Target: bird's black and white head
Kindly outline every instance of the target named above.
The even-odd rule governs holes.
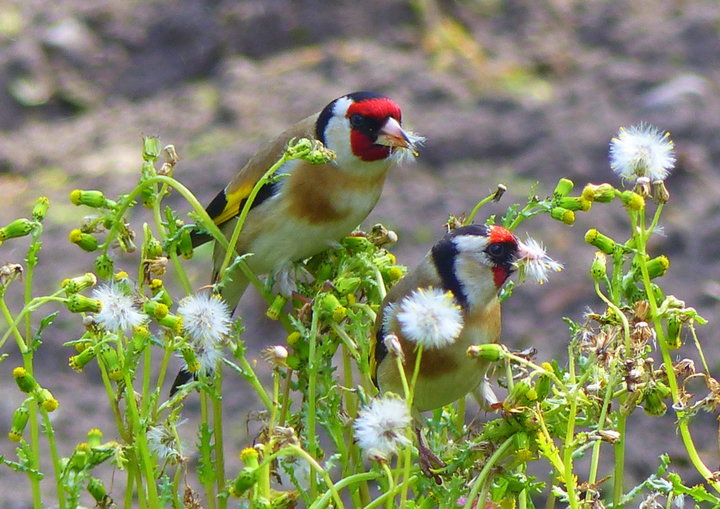
[[[398,159],[407,156],[413,157],[417,147],[424,139],[403,129],[401,109],[394,101],[384,96],[369,92],[354,92],[336,99],[326,106],[319,115],[316,125],[316,137],[328,147],[336,153],[336,161],[340,167],[359,162],[374,163],[387,166]]]
[[[508,229],[494,225],[471,225],[458,228],[448,234],[433,247],[431,253],[435,266],[445,289],[452,291],[460,305],[465,308],[471,308],[480,305],[487,305],[496,295],[513,271],[518,251],[518,240]]]

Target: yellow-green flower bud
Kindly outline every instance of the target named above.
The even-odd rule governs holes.
[[[39,222],[43,221],[47,213],[49,206],[49,199],[44,196],[40,196],[36,201],[33,208],[32,213],[32,219]]]
[[[153,317],[157,319],[161,319],[169,315],[169,310],[168,306],[162,303],[154,301],[148,301],[143,304],[143,311],[149,316]]]
[[[13,221],[4,227],[0,228],[0,243],[8,239],[26,236],[31,233],[35,224],[33,221],[25,218],[21,218]]]
[[[160,302],[164,304],[169,307],[172,306],[173,302],[172,298],[167,290],[165,289],[163,280],[158,278],[154,278],[149,281],[148,286],[153,296],[153,300]]]
[[[9,439],[14,442],[18,442],[21,440],[29,418],[29,410],[23,405],[16,409],[12,417],[11,426],[8,436]]]
[[[159,138],[152,136],[145,136],[143,139],[143,161],[154,161],[158,159],[160,155],[162,150],[162,146]]]
[[[76,355],[70,357],[68,363],[71,368],[77,372],[81,372],[88,363],[94,359],[96,355],[95,348],[91,347],[90,348],[86,348]]]
[[[71,243],[78,245],[82,249],[88,252],[95,251],[98,247],[98,241],[93,235],[85,233],[78,229],[73,229],[70,233],[68,237]]]
[[[41,407],[48,412],[53,412],[59,407],[59,403],[53,396],[51,392],[47,389],[42,388],[39,392],[37,397]]]
[[[188,345],[181,348],[181,353],[184,360],[186,364],[186,370],[191,373],[198,373],[202,367],[196,356],[194,349]]]
[[[670,394],[670,390],[663,384],[659,382],[651,382],[643,393],[643,408],[648,415],[659,416],[664,415],[667,410],[667,405],[664,400]]]
[[[333,321],[338,322],[345,318],[348,310],[343,306],[341,304],[335,295],[328,293],[323,293],[316,298],[319,305],[319,311],[324,315],[332,317]]]
[[[259,465],[259,455],[258,451],[254,448],[250,447],[246,447],[240,452],[239,456],[242,462],[248,467],[253,468],[257,468]]]
[[[102,481],[99,479],[92,477],[89,481],[87,485],[88,491],[98,504],[98,506],[106,507],[107,493],[106,489]]]
[[[61,286],[65,291],[69,295],[74,293],[78,293],[97,284],[97,277],[92,273],[86,273],[85,275],[73,278],[62,280]]]
[[[611,202],[615,197],[617,193],[614,187],[609,182],[597,185],[593,184],[587,184],[583,190],[582,197],[590,201],[595,201],[604,203]]]
[[[98,276],[102,279],[106,280],[113,276],[114,268],[114,263],[111,257],[106,254],[102,254],[96,258],[95,263],[95,269]]]
[[[541,375],[537,377],[534,389],[535,389],[538,399],[543,400],[548,397],[550,393],[551,385],[551,380],[549,376]]]
[[[135,326],[134,325],[133,330],[132,339],[135,346],[136,351],[142,350],[150,341],[152,337],[150,331],[147,327],[143,325]]]
[[[590,272],[593,279],[598,280],[603,280],[606,276],[606,268],[607,258],[605,253],[601,251],[597,251],[595,254],[595,257],[591,265]]]
[[[288,346],[293,347],[298,344],[301,338],[301,333],[297,331],[294,331],[289,334],[288,335],[286,339]]]
[[[39,385],[32,375],[23,367],[16,367],[13,371],[13,376],[19,389],[24,393],[29,394],[39,388]]]
[[[652,279],[663,276],[667,271],[670,265],[669,259],[666,256],[662,255],[648,261],[647,266],[648,272],[650,279]]]
[[[525,381],[521,380],[515,383],[515,384],[507,396],[506,401],[512,404],[516,404],[523,403],[527,398],[527,394],[531,387]]]
[[[372,250],[374,247],[372,243],[364,236],[360,236],[352,235],[344,238],[342,242],[344,246],[353,251],[363,252]]]
[[[578,210],[583,211],[587,211],[591,208],[592,202],[582,197],[563,197],[556,201],[558,206],[569,210],[576,211]]]
[[[97,190],[82,190],[76,189],[71,192],[70,197],[70,202],[77,206],[84,205],[94,208],[100,208],[113,209],[117,207],[117,203],[115,201],[107,199],[101,191]]]
[[[281,295],[276,295],[276,296],[268,309],[267,308],[266,315],[267,317],[273,320],[277,320],[278,319],[283,308],[287,301],[287,298]]]
[[[180,231],[178,242],[178,251],[183,258],[187,259],[191,259],[193,255],[193,249],[191,235],[190,231],[188,229],[184,229]]]
[[[145,185],[141,190],[141,199],[143,206],[151,210],[157,200],[156,191],[156,186],[152,185]],[[151,164],[150,167],[153,168],[153,172],[154,174],[154,169]]]
[[[479,359],[492,362],[497,361],[503,358],[504,348],[498,344],[481,344],[479,345],[473,345],[467,348],[466,355],[470,358]]]
[[[335,282],[335,287],[340,295],[344,295],[355,292],[359,287],[362,281],[359,277],[351,276],[349,277],[344,277],[338,278]]]
[[[562,207],[555,207],[551,209],[551,217],[556,220],[560,221],[568,225],[574,224],[575,220],[575,215],[573,211]]]
[[[103,434],[101,430],[96,428],[93,428],[88,431],[87,436],[87,442],[90,447],[96,447],[100,446],[102,442]]]
[[[595,229],[591,229],[586,232],[585,237],[585,242],[597,248],[601,251],[606,254],[613,254],[617,246],[615,242],[610,238],[601,233]]]
[[[96,313],[100,311],[102,307],[100,299],[90,298],[80,294],[71,294],[65,303],[69,311],[77,313],[78,312],[91,312]]]
[[[179,334],[182,330],[182,318],[176,315],[170,314],[158,319],[158,323],[164,327],[169,328],[173,333]]]
[[[162,246],[159,240],[154,237],[147,224],[144,225],[145,231],[145,238],[146,236],[145,244],[143,250],[145,258],[151,259],[156,258],[162,255]]]
[[[643,197],[639,194],[632,191],[623,191],[620,195],[622,201],[627,208],[634,211],[639,211],[645,208],[645,201]]]
[[[561,198],[567,196],[574,186],[574,183],[570,180],[566,178],[561,178],[558,182],[554,191],[553,192],[553,196],[556,198]]]
[[[404,276],[406,272],[406,267],[395,265],[390,267],[385,271],[383,272],[383,276],[390,282],[398,281]]]
[[[329,149],[319,141],[314,141],[311,150],[302,158],[314,165],[325,164],[332,161],[336,158],[336,154],[331,150]]]
[[[313,143],[310,139],[306,138],[292,138],[287,144],[285,148],[285,154],[290,158],[294,158],[303,157],[313,149]]]
[[[667,321],[667,335],[666,340],[667,344],[670,349],[678,349],[682,344],[682,339],[681,335],[682,329],[682,321],[675,315],[671,315]]]
[[[237,498],[241,497],[244,493],[255,485],[258,477],[256,468],[245,467],[238,473],[237,477],[233,480],[229,489],[230,495]],[[255,499],[253,502],[253,507],[257,507]]]
[[[652,183],[652,197],[655,202],[659,204],[664,204],[668,202],[670,197],[669,193],[667,189],[663,180],[657,180]]]
[[[113,347],[107,347],[102,349],[100,356],[104,362],[107,370],[108,376],[111,380],[117,381],[123,378],[122,368],[120,364],[117,352]]]

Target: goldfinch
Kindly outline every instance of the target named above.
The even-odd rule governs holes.
[[[293,139],[306,138],[318,140],[335,153],[335,159],[325,164],[314,165],[304,160],[292,160],[280,167],[277,173],[288,175],[263,186],[253,202],[236,246],[237,254],[252,253],[245,261],[254,274],[277,273],[282,293],[288,296],[292,293],[293,283],[288,277],[291,263],[314,255],[335,244],[360,224],[375,206],[380,196],[388,170],[406,157],[413,158],[423,138],[403,129],[401,109],[392,99],[370,92],[354,92],[333,100],[320,112],[303,119],[258,150],[225,188],[211,201],[206,210],[215,223],[227,237],[231,236],[246,199],[258,181],[281,157],[289,141]],[[235,308],[249,282],[238,268],[228,275],[231,280],[222,290],[222,296],[231,310]],[[213,255],[213,281],[217,282],[226,250],[216,244]],[[173,383],[170,395],[194,376],[183,369]],[[213,239],[208,234],[195,232],[192,236],[193,246],[198,246]]]
[[[254,274],[282,273],[291,263],[314,255],[336,243],[360,224],[375,206],[380,196],[388,170],[406,156],[413,157],[423,139],[403,129],[400,107],[389,98],[370,92],[354,92],[333,100],[323,110],[300,121],[259,150],[207,207],[208,214],[228,237],[232,234],[239,214],[254,185],[281,156],[288,142],[294,138],[317,139],[336,154],[335,160],[325,164],[315,165],[303,160],[289,161],[277,173],[290,175],[265,185],[255,199],[243,227],[236,249],[239,254],[253,253],[246,261]],[[231,275],[232,283],[223,290],[223,297],[233,310],[249,283],[239,270]],[[225,254],[222,248],[216,245],[214,253],[214,282]],[[211,239],[208,235],[196,234],[193,240],[195,247]],[[280,289],[288,295],[293,288],[291,283]]]
[[[411,381],[416,362],[416,345],[423,342],[418,378],[414,387],[412,404],[414,413],[432,410],[453,402],[471,392],[486,406],[495,402],[493,393],[486,384],[489,362],[470,358],[465,354],[469,346],[497,342],[501,332],[501,313],[498,292],[513,271],[518,252],[518,240],[511,232],[500,226],[473,225],[457,228],[434,245],[419,265],[405,276],[388,292],[377,318],[374,360],[375,381],[381,392],[391,392],[404,396],[402,381],[395,357],[389,353],[384,340],[390,335],[396,335],[404,360],[404,370],[407,381]],[[443,465],[427,448],[418,429],[418,443],[423,470],[429,474],[429,463]]]

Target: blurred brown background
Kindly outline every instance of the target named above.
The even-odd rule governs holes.
[[[648,121],[670,132],[677,145],[678,167],[667,183],[672,197],[664,215],[664,236],[654,238],[651,251],[669,256],[672,266],[663,286],[712,321],[699,331],[712,369],[718,374],[717,326],[720,231],[717,194],[720,180],[715,166],[720,156],[720,4],[715,0],[618,2],[563,0],[543,2],[487,0],[417,1],[220,0],[216,1],[3,0],[0,11],[0,224],[28,214],[37,195],[51,197],[36,295],[55,289],[62,278],[92,270],[92,258],[68,243],[67,235],[85,213],[71,205],[66,197],[73,188],[101,188],[111,196],[130,190],[140,167],[141,135],[152,134],[175,145],[182,159],[174,174],[207,203],[263,141],[346,92],[365,89],[385,93],[402,105],[405,124],[428,139],[416,164],[403,166],[390,176],[383,198],[365,225],[382,222],[399,233],[400,241],[393,249],[400,261],[413,266],[442,231],[447,214],[467,212],[499,182],[510,188],[502,203],[481,214],[501,213],[510,202],[523,201],[536,181],[538,195],[548,195],[561,175],[575,180],[578,188],[587,182],[617,181],[608,169],[607,144],[619,126]],[[619,206],[597,206],[570,228],[545,218],[527,224],[527,232],[544,241],[552,255],[568,267],[544,286],[522,285],[504,308],[505,342],[513,348],[538,347],[540,359],[566,362],[568,335],[562,316],[580,320],[587,306],[599,306],[586,273],[594,251],[581,240],[589,226],[625,239],[628,225]],[[60,345],[80,334],[79,319],[62,311],[38,355],[41,381],[53,389],[62,406],[54,416],[64,455],[95,425],[110,432],[111,420],[94,371],[76,375],[67,366],[68,349]],[[659,451],[683,452],[672,426],[673,418],[648,419],[640,411],[630,419],[629,483],[655,470]],[[9,373],[17,363],[16,348],[9,342],[4,349],[12,357],[0,365],[0,430],[7,430],[12,412],[21,400]],[[243,300],[242,313],[249,318],[246,340],[256,348],[284,337],[263,319],[264,308],[251,297]],[[237,400],[226,401],[233,448],[248,445],[245,421],[256,405],[238,381]],[[711,468],[719,468],[715,415],[702,415],[694,428],[703,458]],[[29,498],[21,475],[0,467],[0,507],[24,507]],[[22,262],[26,243],[11,241],[0,247],[0,262]],[[190,264],[197,287],[207,282],[206,252]],[[0,453],[13,456],[13,446],[0,437]],[[693,349],[685,346],[677,356],[692,355]],[[186,211],[176,195],[171,202]],[[687,481],[698,480],[689,469]]]

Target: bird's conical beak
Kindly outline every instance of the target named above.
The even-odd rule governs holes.
[[[390,147],[413,148],[414,145],[407,133],[402,128],[397,120],[392,117],[388,117],[388,119],[380,130],[375,142],[376,144]]]

